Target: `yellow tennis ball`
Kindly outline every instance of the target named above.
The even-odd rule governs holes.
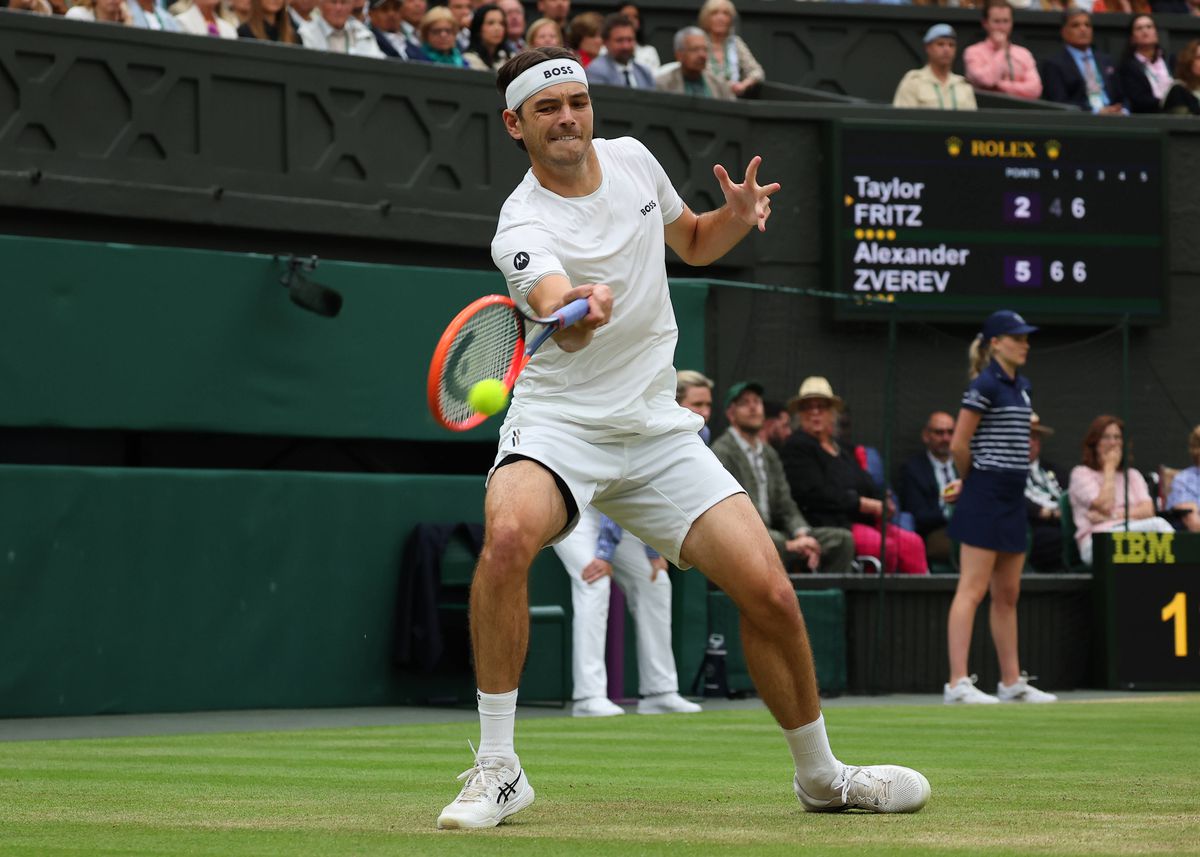
[[[505,386],[499,379],[484,379],[473,385],[468,393],[467,402],[476,412],[491,416],[504,408],[507,402],[508,395]]]

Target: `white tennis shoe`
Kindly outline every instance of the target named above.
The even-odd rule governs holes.
[[[913,769],[894,765],[873,766],[845,766],[842,774],[833,784],[833,789],[839,793],[833,798],[825,800],[812,797],[803,789],[797,775],[793,783],[795,794],[807,812],[835,812],[850,809],[860,809],[878,813],[915,813],[925,806],[931,796],[931,788],[925,776]]]
[[[638,703],[637,713],[649,715],[671,713],[698,713],[703,711],[701,706],[684,698],[677,692],[669,692],[641,698]]]
[[[1043,691],[1034,687],[1029,682],[1032,677],[1022,672],[1017,682],[1011,685],[1006,685],[1002,682],[998,682],[997,696],[1000,702],[1049,703],[1058,701],[1058,697],[1054,694]]]
[[[997,704],[1000,699],[976,688],[977,675],[960,678],[954,685],[944,684],[944,704]]]
[[[475,764],[456,778],[465,781],[459,795],[443,809],[437,820],[437,829],[465,829],[488,828],[496,826],[510,816],[534,803],[535,793],[518,761],[511,763],[497,758],[480,758],[472,744],[472,751],[475,755]]]
[[[575,701],[572,707],[572,717],[605,717],[623,715],[626,711],[605,697],[592,697]]]

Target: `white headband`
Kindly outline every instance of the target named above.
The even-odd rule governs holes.
[[[556,59],[537,64],[518,75],[506,88],[505,96],[508,109],[516,111],[522,103],[538,92],[548,87],[567,82],[577,82],[587,88],[588,84],[586,73],[579,63],[570,59]]]

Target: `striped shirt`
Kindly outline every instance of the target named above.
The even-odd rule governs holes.
[[[981,414],[980,423],[971,441],[972,469],[1026,475],[1029,467],[1029,444],[1031,415],[1030,384],[1020,373],[1010,378],[993,359],[971,384],[963,396],[962,407]]]

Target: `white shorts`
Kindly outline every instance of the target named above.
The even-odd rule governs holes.
[[[524,426],[510,429],[501,438],[498,453],[488,479],[505,457],[516,454],[538,461],[560,477],[570,492],[580,513],[593,503],[600,511],[651,546],[679,568],[687,568],[679,558],[683,542],[696,518],[723,499],[745,491],[694,431],[686,430],[616,442],[588,442],[560,429],[547,426]],[[579,521],[578,513],[549,544],[555,544],[570,534]]]

